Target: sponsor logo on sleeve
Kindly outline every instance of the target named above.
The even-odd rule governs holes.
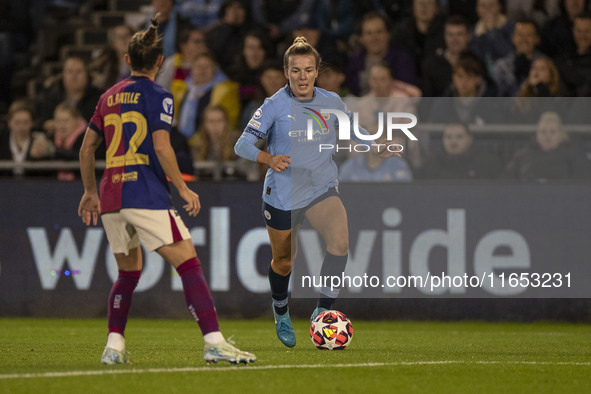
[[[162,113],[160,115],[160,119],[165,122],[169,124],[172,124],[172,120],[173,120],[172,116]]]
[[[261,123],[253,119],[249,121],[248,125],[254,128],[259,129],[261,125]]]

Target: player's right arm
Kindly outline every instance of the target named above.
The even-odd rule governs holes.
[[[259,139],[266,139],[268,134],[272,127],[274,122],[274,108],[272,100],[266,99],[264,103],[255,113],[247,125],[234,147],[235,153],[239,156],[258,163],[268,165],[273,171],[280,172],[287,169],[291,163],[290,159],[290,155],[279,154],[273,155],[256,147],[256,144]]]
[[[166,130],[161,129],[156,131],[152,134],[154,149],[160,163],[166,175],[177,189],[180,195],[187,203],[184,207],[190,216],[196,216],[199,212],[201,207],[198,195],[189,189],[182,177],[176,158],[174,151],[170,143],[170,133]]]
[[[91,221],[95,226],[97,223],[98,215],[100,211],[100,202],[97,190],[95,172],[95,151],[103,140],[92,128],[87,128],[86,132],[79,155],[81,176],[83,183],[85,192],[81,199],[78,210],[78,214],[86,225],[90,225]]]

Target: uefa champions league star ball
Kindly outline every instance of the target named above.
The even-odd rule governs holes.
[[[310,332],[311,340],[318,349],[323,350],[343,350],[350,344],[353,336],[353,329],[352,324],[345,314],[336,310],[329,310],[321,313],[315,317],[310,326]]]

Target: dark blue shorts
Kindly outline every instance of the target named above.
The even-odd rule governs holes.
[[[288,230],[293,228],[300,224],[304,221],[307,210],[318,203],[332,196],[340,197],[337,187],[332,187],[327,190],[327,192],[318,197],[305,207],[294,210],[280,210],[270,205],[263,201],[262,210],[264,220],[267,226],[277,230]]]

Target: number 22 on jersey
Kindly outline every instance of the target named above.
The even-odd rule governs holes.
[[[129,165],[149,165],[149,158],[147,154],[136,153],[139,147],[147,136],[147,122],[144,116],[140,113],[136,111],[130,111],[119,115],[114,113],[106,115],[104,119],[105,127],[110,126],[114,126],[114,133],[110,144],[106,152],[106,168],[121,167]],[[136,126],[136,130],[129,141],[129,146],[124,155],[116,155],[120,145],[123,141],[123,123],[132,123]]]

